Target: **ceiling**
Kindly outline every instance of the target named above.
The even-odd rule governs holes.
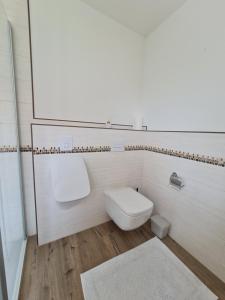
[[[105,14],[111,17],[122,24],[142,35],[147,35],[151,32],[164,21],[167,17],[184,4],[188,0],[82,0],[82,1]]]

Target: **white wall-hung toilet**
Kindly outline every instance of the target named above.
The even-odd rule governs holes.
[[[153,209],[153,203],[148,199],[142,195],[131,188],[127,187],[125,188],[111,189],[105,191],[105,205],[106,211],[111,218],[117,225],[119,227],[123,230],[127,231],[135,229],[143,225],[150,217],[152,213]]]

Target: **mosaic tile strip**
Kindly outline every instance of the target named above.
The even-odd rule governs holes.
[[[150,151],[160,153],[167,155],[168,155],[181,158],[195,161],[210,164],[225,167],[225,159],[221,158],[215,158],[217,157],[203,155],[186,152],[179,151],[167,149],[166,148],[150,147],[151,148],[147,150]]]
[[[17,152],[17,150],[18,150],[16,146],[4,146],[6,145],[0,147],[0,153],[6,153],[13,152]]]
[[[125,145],[125,151],[136,151],[143,150],[162,154],[171,156],[200,162],[218,166],[225,167],[225,158],[217,158],[212,156],[208,156],[175,150],[159,147],[147,145]],[[105,152],[111,152],[111,146],[88,146],[86,147],[75,147],[70,151],[65,151],[60,149],[60,147],[42,148],[37,148],[37,147],[33,149],[33,155],[52,154],[78,153]],[[17,148],[13,146],[2,146],[0,149],[0,153],[11,152],[17,152]],[[29,145],[20,147],[20,152],[32,152],[32,147]]]
[[[186,152],[178,151],[170,149],[153,146],[145,145],[128,145],[126,146],[125,147],[125,151],[133,151],[144,150],[162,154],[181,158],[195,161],[214,165],[225,167],[225,159],[221,158],[217,158],[210,156],[205,156],[203,155]],[[95,146],[91,146],[89,147],[75,147],[70,151],[62,151],[60,148],[52,147],[48,149],[44,147],[40,149],[35,147],[34,151],[35,156],[36,155],[47,154],[52,154],[73,153],[77,153],[100,152],[110,152],[112,147],[108,146],[101,146],[93,147]]]
[[[0,153],[15,152],[19,151],[17,150],[19,149],[15,146],[10,146],[2,145],[4,146],[0,146]],[[32,152],[32,147],[29,145],[25,146],[21,146],[20,148],[20,152]]]
[[[32,152],[32,147],[29,145],[25,145],[27,146],[21,146],[20,149],[21,152]]]
[[[73,149],[69,151],[61,150],[60,147],[56,148],[57,147],[52,147],[48,149],[44,147],[42,148],[34,148],[33,152],[35,155],[48,154],[56,154],[75,153],[79,153],[98,152],[109,152],[111,151],[111,147],[107,146],[91,146],[87,147],[73,147]]]
[[[216,158],[212,156],[208,156],[202,155],[186,152],[178,151],[170,149],[153,146],[144,146],[140,145],[142,146],[128,146],[126,147],[126,151],[139,150],[145,150],[153,152],[171,156],[177,157],[181,158],[195,161],[205,163],[223,167],[225,167],[225,159],[223,158]]]

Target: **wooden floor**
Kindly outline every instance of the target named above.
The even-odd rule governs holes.
[[[117,228],[111,221],[107,223],[46,245],[39,247],[37,245],[35,236],[29,239],[28,243],[21,289],[19,300],[83,300],[82,289],[80,279],[80,273],[84,272],[150,239],[155,236],[151,233],[149,223],[136,230],[131,232],[124,232]],[[225,285],[203,266],[175,242],[171,238],[167,237],[163,241],[181,261],[183,261],[202,281],[206,285],[218,296],[220,300],[225,300]]]

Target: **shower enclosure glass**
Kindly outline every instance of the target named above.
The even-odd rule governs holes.
[[[23,203],[23,198],[21,184],[21,176],[20,157],[18,133],[17,110],[14,72],[13,61],[12,43],[11,28],[6,16],[3,5],[0,0],[0,298],[12,300],[17,299],[18,295],[26,243],[26,238],[24,222]]]

